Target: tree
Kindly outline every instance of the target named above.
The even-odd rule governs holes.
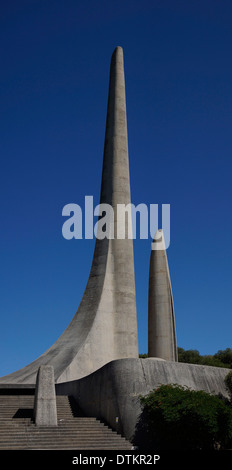
[[[201,449],[206,450],[218,448],[225,449],[232,445],[232,408],[217,396],[209,394],[203,391],[195,391],[175,384],[173,385],[162,385],[157,389],[152,391],[146,396],[140,397],[143,408],[142,418],[142,427],[144,438],[142,445],[143,449],[155,448],[161,450],[173,449],[190,450]]]
[[[208,365],[216,367],[232,368],[232,351],[229,347],[225,351],[219,350],[215,355],[200,355],[199,351],[195,350],[185,350],[182,348],[178,348],[178,361],[181,362],[195,364]]]
[[[200,357],[199,351],[195,350],[185,350],[182,348],[178,348],[178,361],[181,362],[196,364],[199,364],[201,355]]]
[[[178,362],[188,363],[193,364],[207,365],[216,367],[231,368],[232,370],[232,349],[228,348],[224,350],[219,350],[216,354],[212,355],[200,355],[199,351],[194,349],[190,350],[185,350],[182,348],[178,347]],[[147,358],[149,355],[144,353],[139,355],[140,358]]]
[[[224,364],[224,368],[226,364],[227,365],[231,368],[232,368],[232,349],[228,348],[224,350],[220,350],[213,356],[217,359],[222,363]]]

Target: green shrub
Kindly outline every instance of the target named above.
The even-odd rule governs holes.
[[[144,441],[142,447],[161,449],[180,449],[184,450],[226,448],[230,447],[232,442],[232,408],[218,397],[207,393],[203,391],[194,391],[187,388],[176,385],[161,385],[159,388],[151,392],[146,397],[140,397],[143,408],[143,412],[142,416],[143,424]]]

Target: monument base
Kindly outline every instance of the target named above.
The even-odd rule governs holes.
[[[228,369],[209,366],[165,361],[157,358],[139,359],[130,358],[112,361],[93,373],[81,379],[69,382],[56,384],[56,393],[59,395],[73,395],[79,405],[87,416],[94,416],[105,421],[110,426],[132,442],[141,411],[140,401],[139,396],[148,394],[152,390],[159,387],[162,384],[176,384],[189,387],[194,390],[203,390],[209,393],[220,394],[225,397],[229,397],[228,396],[224,380],[229,371]]]

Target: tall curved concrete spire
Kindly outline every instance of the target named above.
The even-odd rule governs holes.
[[[56,382],[78,379],[91,373],[110,361],[122,358],[138,357],[137,319],[136,312],[133,243],[132,239],[115,239],[96,239],[94,254],[90,274],[84,294],[79,307],[70,324],[57,341],[52,345],[50,349],[29,365],[20,370],[1,378],[0,383],[35,383],[38,368],[42,364],[48,364],[54,366],[54,373]],[[109,90],[102,177],[100,203],[110,204],[116,212],[117,203],[130,204],[130,189],[128,149],[126,108],[123,51],[121,47],[116,47],[111,60]],[[117,216],[114,220],[115,229],[117,224]]]
[[[170,276],[165,245],[165,242],[163,230],[158,230],[155,235],[153,243],[158,245],[158,249],[152,250],[150,260],[149,283],[148,321],[148,356],[161,358],[165,360],[178,362],[174,308],[173,299]]]

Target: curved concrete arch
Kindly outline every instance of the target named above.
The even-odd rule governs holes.
[[[93,372],[114,359],[138,357],[138,346],[134,267],[133,240],[127,238],[123,240],[115,238],[96,240],[91,270],[84,294],[79,307],[70,324],[59,338],[48,350],[32,363],[21,369],[0,379],[0,383],[17,384],[35,383],[38,369],[41,365],[49,364],[53,366],[56,383],[81,378]],[[130,187],[128,149],[126,107],[123,53],[122,47],[117,47],[112,56],[111,63],[104,151],[100,203],[110,204],[114,210],[114,230],[116,235],[117,219],[116,205],[120,203],[126,204],[130,203]]]

